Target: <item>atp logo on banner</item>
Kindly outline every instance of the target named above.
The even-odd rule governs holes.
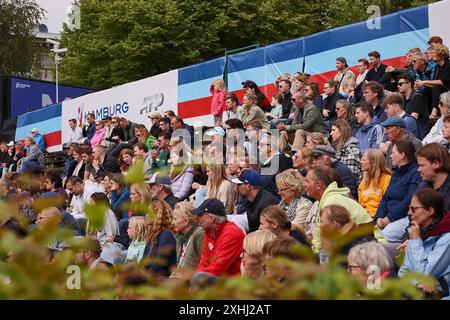
[[[162,93],[157,93],[157,94],[150,96],[148,96],[144,97],[143,103],[143,107],[142,107],[139,112],[142,116],[142,114],[146,114],[154,111],[158,111],[158,108],[162,106],[164,102],[164,94]]]

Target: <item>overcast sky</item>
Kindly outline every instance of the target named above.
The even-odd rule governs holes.
[[[49,33],[61,33],[63,23],[67,21],[67,16],[68,10],[71,6],[72,0],[35,0],[42,8],[46,10],[46,18],[42,23],[47,25]]]

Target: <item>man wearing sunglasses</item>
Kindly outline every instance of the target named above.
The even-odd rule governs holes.
[[[421,52],[416,52],[418,53],[413,54],[411,60],[412,58],[411,64],[412,62],[414,77],[416,81],[421,81],[432,80],[435,75],[437,64],[433,61],[428,59],[425,53]],[[420,93],[424,93],[426,87],[424,86],[419,88]]]
[[[409,74],[405,73],[398,76],[398,92],[403,96],[405,103],[405,112],[410,115],[416,120],[419,127],[419,131],[420,135],[419,139],[423,139],[423,138],[429,131],[429,127],[428,122],[430,111],[427,107],[426,99],[419,93],[414,90],[414,85],[415,79]]]
[[[158,138],[157,142],[158,146],[157,149],[153,149],[150,153],[150,155],[153,160],[152,169],[162,169],[167,168],[169,167],[170,151],[169,145],[171,137],[170,133],[165,132],[165,133],[161,132],[158,136]]]
[[[158,136],[161,132],[161,130],[159,126],[159,123],[162,118],[162,115],[158,112],[153,112],[147,117],[151,120],[151,124],[150,133],[153,137],[158,137]]]

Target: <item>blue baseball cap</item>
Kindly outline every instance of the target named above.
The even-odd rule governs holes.
[[[235,184],[249,184],[252,186],[261,186],[261,175],[256,171],[252,169],[250,170],[246,170],[237,178],[231,179],[231,182]]]
[[[384,127],[393,126],[397,126],[402,128],[406,128],[406,124],[405,120],[400,117],[394,116],[396,117],[390,117],[387,119],[382,123],[380,124]]]

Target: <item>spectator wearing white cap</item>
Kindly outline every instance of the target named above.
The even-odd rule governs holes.
[[[2,142],[0,144],[0,178],[9,172],[10,166],[15,163],[14,162],[13,155],[14,157],[14,143],[12,140],[10,143]],[[12,144],[12,149],[11,146],[11,142]]]
[[[223,150],[224,146],[225,130],[220,126],[215,126],[204,133],[211,138],[211,143],[205,148],[204,153],[206,157],[210,158],[213,162],[218,164],[220,163],[224,163],[224,159],[223,157],[224,153]]]
[[[151,121],[150,135],[154,137],[158,137],[161,132],[161,130],[159,126],[159,123],[162,118],[162,117],[161,113],[154,111],[156,112],[151,112],[149,116],[148,117]]]
[[[34,128],[30,131],[36,143],[43,153],[46,149],[44,137],[40,134],[37,128]]]

